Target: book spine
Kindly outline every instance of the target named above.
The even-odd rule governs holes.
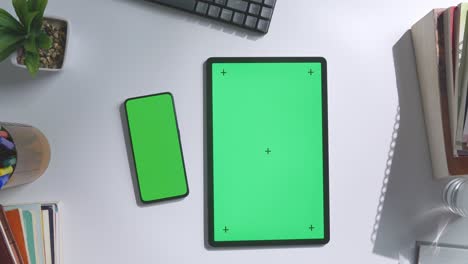
[[[417,70],[419,82],[425,122],[429,145],[433,174],[434,178],[443,178],[449,176],[448,167],[445,151],[441,109],[440,106],[440,93],[439,84],[437,36],[437,19],[442,13],[444,9],[437,9],[432,11],[414,25],[411,29],[416,59]]]
[[[6,215],[4,209],[2,205],[0,205],[0,217],[1,225],[3,228],[3,232],[4,230],[7,240],[8,241],[3,241],[8,244],[8,246],[11,250],[12,256],[11,256],[16,264],[24,264],[24,262],[21,256],[18,244],[17,243],[14,238],[13,233],[8,223]]]

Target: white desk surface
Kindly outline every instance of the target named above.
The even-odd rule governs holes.
[[[63,255],[66,263],[312,263],[397,263],[393,260],[372,254],[373,245],[370,239],[377,210],[398,101],[392,52],[392,47],[411,25],[433,8],[458,4],[454,1],[375,1],[371,0],[341,1],[278,0],[270,31],[265,37],[250,37],[231,27],[140,0],[106,0],[52,1],[45,13],[69,18],[72,27],[67,67],[61,73],[42,73],[32,80],[24,70],[14,68],[8,61],[0,64],[0,120],[27,123],[40,128],[51,142],[52,160],[45,175],[32,184],[0,192],[0,203],[11,203],[59,200],[64,203]],[[304,247],[230,250],[206,250],[204,241],[203,154],[203,62],[212,56],[323,56],[328,60],[330,169],[331,242],[323,247]],[[185,200],[143,207],[137,207],[127,156],[119,107],[126,98],[167,91],[174,93],[191,194]],[[10,1],[3,1],[1,5],[11,12]]]

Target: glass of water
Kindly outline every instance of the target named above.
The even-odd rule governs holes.
[[[446,207],[452,212],[456,214],[464,217],[468,216],[468,178],[459,178],[452,180],[448,183],[447,183],[443,191],[443,201]]]

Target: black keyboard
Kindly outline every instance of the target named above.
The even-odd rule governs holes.
[[[245,28],[263,33],[267,33],[268,31],[276,2],[276,0],[198,0],[193,11],[197,14],[214,19]]]

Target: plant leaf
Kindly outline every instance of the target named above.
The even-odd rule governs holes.
[[[0,50],[2,50],[19,41],[25,40],[23,36],[10,33],[2,33],[4,34],[0,34]]]
[[[28,7],[26,0],[12,0],[13,5],[16,13],[20,21],[23,25],[25,28],[26,26],[26,17],[28,13],[29,12]]]
[[[48,3],[48,0],[29,0],[28,2],[29,10],[34,11],[38,11],[40,15],[38,16],[42,17],[44,13],[46,7]]]
[[[3,50],[0,50],[0,62],[1,62],[10,56],[13,52],[17,50],[17,45],[11,45],[11,46]]]
[[[39,48],[46,49],[50,49],[52,46],[52,40],[46,33],[42,32],[41,33],[37,39],[37,45]]]
[[[3,29],[12,31],[20,33],[24,31],[24,29],[22,25],[11,15],[5,10],[0,8],[0,28],[5,28]]]
[[[39,69],[40,65],[40,57],[38,52],[26,52],[25,59],[25,64],[29,72],[32,76],[35,76],[37,73]]]
[[[36,40],[35,38],[30,36],[29,39],[28,37],[24,43],[24,47],[26,51],[31,52],[37,52]]]
[[[38,13],[37,17],[33,20],[32,27],[33,31],[39,32],[42,26],[43,18],[45,9],[48,3],[48,0],[29,0],[28,2],[29,6],[29,10],[33,11],[37,11]]]
[[[25,37],[13,34],[3,33],[1,34],[0,35],[0,61],[2,61],[5,59],[19,47],[20,47]]]
[[[28,2],[25,0],[11,0],[13,1],[13,5],[15,9],[17,15],[23,25],[23,26],[26,30],[26,33],[30,33],[31,25],[34,19],[34,18],[41,12],[32,10],[30,11]],[[41,22],[42,24],[42,20],[40,20]]]
[[[28,12],[25,17],[25,23],[24,25],[26,29],[26,32],[30,32],[31,30],[31,25],[34,19],[38,14],[38,12],[36,11],[32,12]]]

